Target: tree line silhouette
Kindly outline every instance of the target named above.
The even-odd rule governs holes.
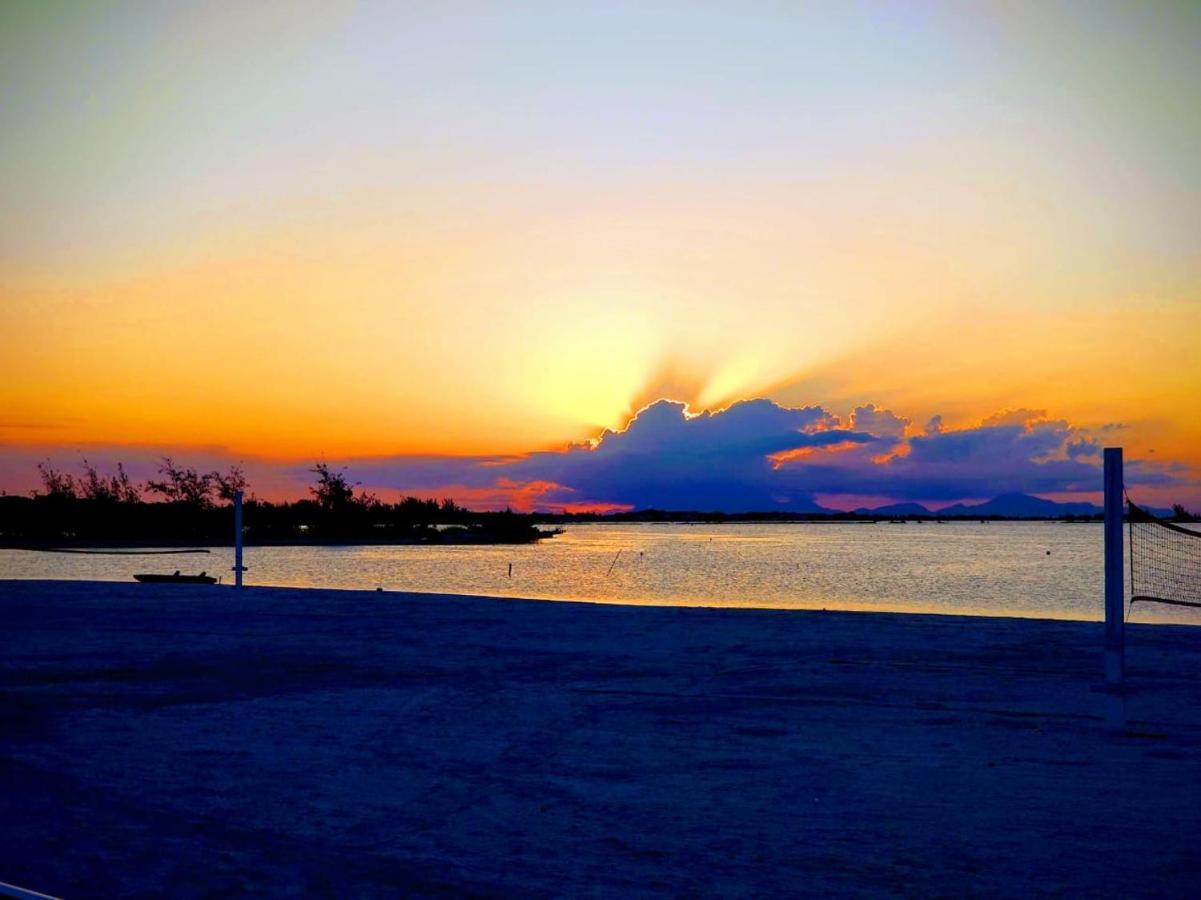
[[[12,547],[68,546],[164,546],[184,544],[223,545],[233,543],[231,506],[237,492],[244,492],[243,535],[246,544],[413,543],[528,543],[558,532],[536,529],[534,517],[510,511],[474,512],[447,500],[408,497],[390,504],[350,483],[344,470],[318,462],[309,471],[315,476],[306,499],[275,503],[254,498],[242,467],[232,466],[224,471],[203,471],[161,458],[156,477],[138,485],[118,462],[115,472],[103,473],[85,459],[79,476],[44,463],[38,465],[41,487],[29,496],[0,496],[0,545]]]

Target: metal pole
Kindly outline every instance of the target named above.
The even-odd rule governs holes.
[[[234,569],[235,575],[235,586],[239,588],[243,587],[243,528],[242,524],[243,510],[243,491],[237,491],[234,496],[235,557]]]
[[[1124,588],[1123,519],[1124,513],[1123,490],[1123,457],[1121,448],[1104,448],[1104,555],[1105,577],[1105,640],[1104,644],[1107,704],[1107,725],[1113,730],[1125,731],[1125,715],[1123,689],[1124,669]]]

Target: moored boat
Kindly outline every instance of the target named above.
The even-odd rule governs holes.
[[[166,583],[189,584],[215,584],[218,580],[212,576],[208,576],[205,571],[197,575],[184,575],[178,570],[172,574],[140,573],[133,576],[136,581],[143,583]]]

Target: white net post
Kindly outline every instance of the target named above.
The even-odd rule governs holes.
[[[1105,605],[1105,638],[1104,645],[1107,705],[1106,715],[1107,725],[1111,730],[1125,731],[1125,715],[1123,691],[1124,669],[1124,585],[1123,524],[1124,509],[1123,492],[1123,457],[1121,448],[1104,448],[1104,539]]]
[[[235,587],[243,587],[243,528],[242,524],[243,510],[243,491],[237,491],[234,496],[235,559],[234,563],[235,581]]]

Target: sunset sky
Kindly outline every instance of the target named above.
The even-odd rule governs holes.
[[[258,3],[3,2],[0,18],[0,489],[23,493],[37,486],[36,462],[126,461],[143,476],[162,452],[196,465],[244,464],[262,496],[299,496],[312,460],[335,461],[377,491],[434,494],[489,506],[801,508],[913,499],[938,505],[1018,489],[1063,499],[1096,495],[1099,446],[1126,446],[1133,495],[1201,505],[1201,5],[1193,3],[337,3]]]

